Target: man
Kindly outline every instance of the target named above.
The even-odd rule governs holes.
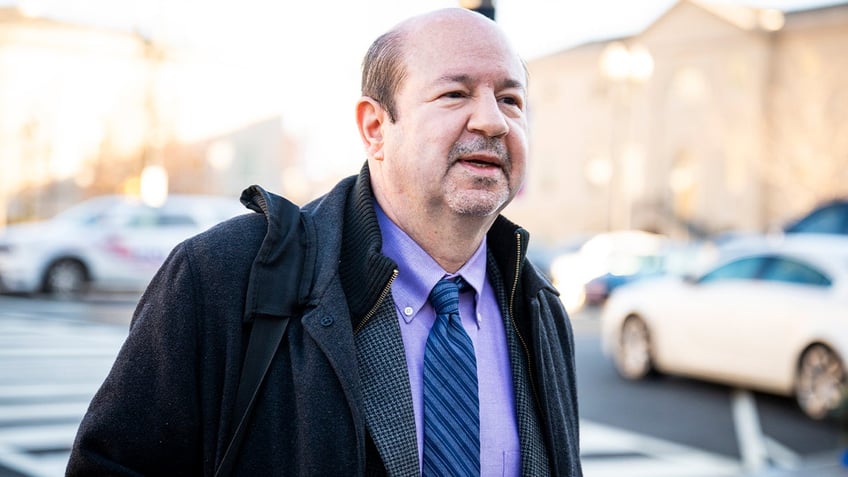
[[[363,62],[363,96],[357,104],[356,117],[368,159],[359,175],[342,181],[329,194],[304,207],[303,214],[315,229],[307,241],[318,257],[309,305],[302,316],[291,322],[258,397],[250,427],[239,450],[234,475],[474,475],[581,476],[572,333],[567,316],[550,285],[526,259],[527,233],[499,215],[523,183],[527,151],[526,70],[496,25],[478,13],[449,8],[409,19],[375,41]],[[251,265],[266,234],[279,234],[258,214],[234,219],[178,246],[146,291],[136,311],[127,342],[82,423],[68,467],[68,475],[213,475],[232,434],[233,407],[246,334],[242,321]],[[450,334],[438,352],[435,332]],[[443,307],[443,296],[451,296],[450,309]]]

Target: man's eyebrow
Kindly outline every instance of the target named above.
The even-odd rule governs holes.
[[[438,83],[461,83],[467,85],[473,83],[471,76],[466,74],[461,74],[451,75],[449,74],[447,75],[440,76],[437,80]]]
[[[524,92],[527,90],[523,82],[513,79],[504,79],[498,83],[499,89],[518,89]]]
[[[452,75],[444,75],[438,78],[436,82],[443,83],[460,83],[468,86],[472,85],[475,81],[470,75],[464,74],[458,74]],[[525,86],[521,81],[509,78],[501,80],[496,84],[497,89],[512,89],[510,88],[520,89],[523,93],[526,89]]]

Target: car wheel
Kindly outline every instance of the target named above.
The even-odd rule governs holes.
[[[653,372],[653,364],[651,356],[650,337],[648,328],[644,321],[636,316],[630,316],[623,323],[615,356],[615,365],[618,372],[624,378],[633,380],[642,379]]]
[[[797,372],[795,391],[798,405],[805,414],[814,419],[823,419],[838,408],[845,397],[846,385],[846,372],[844,363],[832,350],[822,344],[817,344],[806,350],[800,360]]]
[[[71,259],[62,259],[52,264],[48,269],[45,275],[44,282],[44,291],[58,298],[69,298],[78,296],[82,294],[86,291],[88,282],[87,270],[81,262]]]

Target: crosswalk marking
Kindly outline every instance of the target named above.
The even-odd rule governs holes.
[[[127,332],[126,326],[83,324],[20,314],[0,313],[0,413],[0,466],[30,477],[58,477],[63,475],[73,440],[82,417],[94,393],[107,374]]]

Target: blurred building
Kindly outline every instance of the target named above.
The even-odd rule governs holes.
[[[66,184],[47,194],[34,194],[29,201],[17,200],[33,191],[47,189],[53,184],[77,180],[84,186],[102,178],[97,176],[121,172],[107,169],[101,162],[101,150],[108,148],[116,155],[127,155],[143,142],[148,121],[144,102],[148,73],[143,61],[145,45],[133,36],[102,30],[85,29],[46,20],[26,17],[15,8],[1,8],[0,13],[0,171],[0,205],[15,204],[12,215],[32,215],[53,207],[71,187]],[[4,223],[7,207],[0,207],[0,224]],[[77,176],[80,168],[87,171]]]
[[[577,232],[640,228],[682,236],[731,230],[761,230],[795,217],[822,200],[848,193],[848,4],[785,13],[777,11],[681,0],[636,36],[586,44],[530,61],[530,91],[531,157],[526,188],[507,213],[548,243]]]
[[[47,217],[86,197],[104,193],[140,193],[142,172],[152,165],[166,172],[164,187],[171,192],[197,192],[234,194],[254,182],[281,191],[285,140],[279,113],[272,112],[270,102],[235,79],[253,76],[210,55],[155,41],[150,35],[70,24],[55,20],[27,16],[15,7],[0,8],[0,227],[9,222]]]

